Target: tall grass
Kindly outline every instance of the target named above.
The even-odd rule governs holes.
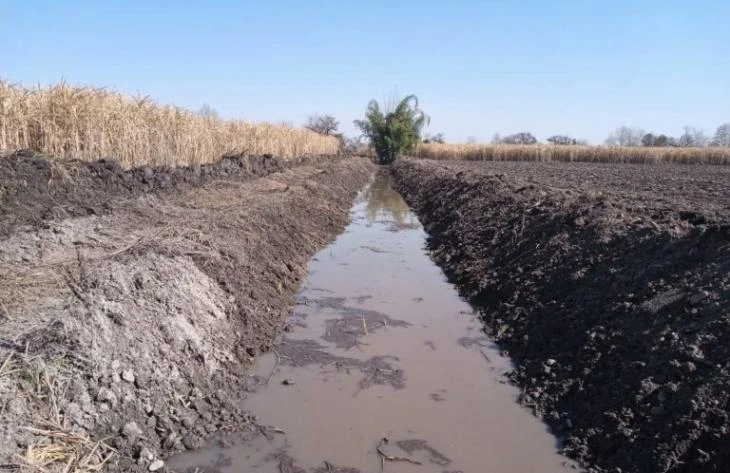
[[[730,164],[730,148],[620,147],[587,146],[535,145],[445,144],[431,143],[421,145],[416,153],[417,157],[428,159],[449,160],[521,161],[599,162],[604,163],[657,163],[661,162],[695,164]]]
[[[22,149],[33,149],[61,159],[97,160],[103,158],[116,158],[126,167],[145,165],[161,165],[176,166],[214,162],[224,154],[273,155],[285,158],[317,155],[336,154],[340,148],[337,138],[320,135],[311,131],[287,126],[224,120],[214,117],[206,117],[175,106],[160,105],[147,98],[132,97],[100,88],[71,86],[63,83],[47,87],[28,88],[0,81],[0,153]]]

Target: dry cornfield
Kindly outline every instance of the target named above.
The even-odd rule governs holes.
[[[0,153],[29,148],[60,159],[75,159],[90,161],[106,158],[117,158],[126,168],[144,165],[161,166],[178,166],[213,162],[226,154],[262,155],[269,154],[284,158],[307,156],[338,154],[340,142],[334,137],[320,135],[309,130],[265,123],[257,124],[236,120],[223,120],[216,117],[203,116],[178,107],[158,104],[146,97],[132,97],[100,88],[72,86],[62,83],[48,87],[29,88],[0,81]]]
[[[730,148],[712,147],[708,148],[640,147],[571,146],[563,145],[535,145],[447,144],[430,143],[421,145],[415,155],[420,158],[443,160],[500,161],[551,161],[574,162],[627,163],[653,163],[664,162],[690,164],[730,164]]]

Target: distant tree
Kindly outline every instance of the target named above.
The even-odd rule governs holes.
[[[719,126],[716,131],[711,142],[711,146],[720,147],[730,147],[730,122]]]
[[[647,147],[651,147],[655,146],[655,144],[656,136],[652,133],[646,133],[642,138],[641,140],[642,146]]]
[[[670,139],[664,134],[656,135],[652,133],[646,133],[641,140],[642,146],[649,147],[662,147],[669,146]]]
[[[611,146],[625,146],[629,147],[642,145],[642,139],[645,134],[644,130],[636,127],[632,127],[622,126],[614,131],[605,141],[605,144]]]
[[[685,126],[684,131],[677,140],[678,146],[683,147],[703,147],[707,145],[708,139],[704,132],[694,127],[689,126]]]
[[[670,142],[672,146],[676,146],[676,144],[674,138],[667,137],[666,135],[662,134],[659,135],[655,137],[653,146],[659,147],[663,147],[670,146]]]
[[[578,144],[578,140],[564,135],[554,135],[545,140],[551,143],[557,145],[574,145]]]
[[[468,145],[469,144],[476,144],[478,140],[477,139],[475,136],[468,136],[466,141]],[[497,134],[496,136],[498,136]]]
[[[424,138],[423,143],[437,143],[441,144],[445,143],[444,133],[438,133],[434,135],[428,135]]]
[[[499,133],[495,133],[492,138],[491,140],[491,144],[500,144],[503,142],[501,137]]]
[[[666,135],[656,135],[653,133],[646,133],[641,139],[641,146],[676,146],[675,138],[670,138]]]
[[[219,118],[219,115],[217,111],[209,105],[207,104],[203,104],[197,112],[199,116],[206,118],[210,118],[215,119]]]
[[[308,119],[305,125],[305,128],[323,135],[333,135],[337,130],[339,123],[333,116],[327,115],[311,115]]]
[[[529,132],[521,132],[515,134],[506,136],[502,139],[502,143],[509,144],[531,145],[537,143],[537,139]]]

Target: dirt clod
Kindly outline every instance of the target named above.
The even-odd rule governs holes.
[[[130,422],[125,424],[122,430],[122,434],[129,439],[133,441],[144,434],[135,422]]]
[[[196,450],[201,448],[205,445],[205,441],[200,437],[194,434],[189,434],[183,437],[182,442],[186,449],[191,450]]]

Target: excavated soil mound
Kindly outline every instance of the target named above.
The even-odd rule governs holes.
[[[115,160],[105,160],[94,162],[70,161],[57,161],[28,150],[22,150],[0,158],[0,237],[7,236],[15,226],[25,224],[38,224],[45,220],[108,213],[117,200],[136,196],[151,192],[160,193],[178,192],[219,179],[230,179],[241,180],[268,175],[300,164],[305,161],[309,163],[323,163],[337,158],[329,157],[280,160],[271,156],[228,156],[213,164],[166,168],[148,166],[126,170]]]
[[[221,432],[244,429],[252,420],[239,406],[247,371],[256,355],[273,347],[310,257],[344,229],[352,199],[372,175],[372,164],[362,159],[315,160],[295,166],[267,158],[228,159],[217,165],[177,170],[122,170],[112,162],[61,164],[35,156],[17,154],[0,160],[0,463],[0,470],[95,471],[99,464],[112,471],[165,471],[163,459],[176,451],[200,447],[204,439]]]
[[[730,250],[730,169],[724,167],[529,163],[456,163],[404,161],[392,167],[400,191],[425,224],[433,257],[471,302],[481,308],[487,331],[511,356],[517,366],[511,376],[522,389],[521,403],[534,409],[564,441],[564,453],[600,470],[631,472],[718,472],[730,469]]]

